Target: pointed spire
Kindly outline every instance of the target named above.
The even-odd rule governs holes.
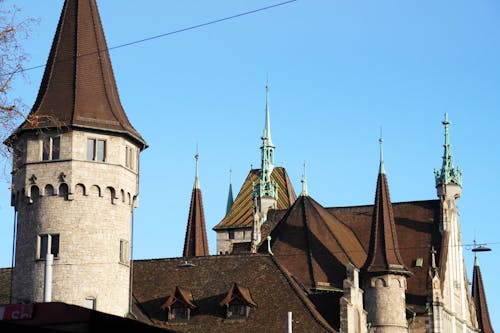
[[[304,162],[303,166],[304,170],[301,182],[302,184],[302,191],[300,195],[303,196],[308,196],[307,184],[306,173],[306,162]]]
[[[229,189],[227,203],[226,213],[227,215],[230,211],[234,201],[233,197],[232,182],[232,169],[229,170],[230,177],[229,184]]]
[[[184,257],[199,256],[208,256],[209,252],[203,204],[201,189],[200,189],[198,177],[198,162],[199,156],[198,149],[195,156],[196,164],[195,181],[192,193],[189,213],[184,246],[183,255]]]
[[[261,171],[259,183],[255,189],[254,196],[261,197],[267,196],[277,198],[277,187],[271,180],[271,175],[274,169],[274,151],[275,147],[272,142],[271,137],[270,116],[268,92],[269,90],[267,80],[266,83],[266,95],[265,118],[265,124],[262,138],[261,155]]]
[[[130,123],[121,104],[114,76],[103,29],[99,15],[98,8],[95,0],[66,0],[62,11],[37,98],[25,122],[18,128],[18,132],[39,129],[73,127],[113,132],[127,135],[139,144],[143,150],[146,146],[145,141]]]
[[[268,82],[266,79],[266,93],[265,114],[265,125],[262,139],[267,141],[267,145],[273,146],[272,145],[271,132],[270,119],[269,98],[269,89]]]
[[[363,267],[364,271],[370,273],[391,273],[408,275],[412,274],[406,268],[403,262],[399,249],[399,245],[397,237],[396,228],[387,179],[383,166],[383,160],[381,155],[380,171],[378,175],[374,209],[373,213],[369,248],[368,255]]]
[[[445,138],[443,159],[442,166],[440,171],[434,170],[435,176],[436,186],[443,185],[447,185],[451,183],[461,186],[462,184],[462,172],[460,168],[455,168],[453,164],[453,157],[451,151],[451,145],[449,135],[449,126],[451,123],[448,119],[448,115],[446,112],[444,115],[444,119],[442,123],[444,127],[445,131]]]
[[[494,331],[491,323],[487,304],[486,299],[486,294],[484,288],[480,267],[476,255],[475,262],[473,273],[472,296],[475,305],[478,323],[479,328],[481,332],[488,333],[493,333]]]

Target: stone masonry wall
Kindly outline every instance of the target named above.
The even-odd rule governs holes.
[[[137,155],[133,165],[126,166],[125,159],[126,146],[139,150],[134,144],[125,138],[77,131],[60,134],[61,140],[60,159],[50,161],[41,161],[41,135],[22,138],[25,148],[25,162],[13,175],[14,204],[18,212],[18,227],[16,243],[16,263],[14,271],[14,301],[43,301],[45,261],[38,259],[39,247],[38,236],[42,234],[59,234],[60,240],[58,258],[54,259],[52,292],[52,300],[85,306],[87,298],[95,298],[97,310],[121,316],[127,314],[129,301],[129,261],[120,262],[120,240],[130,243],[131,215],[138,192]],[[106,140],[106,157],[104,162],[86,161],[86,150],[87,138],[96,138]]]

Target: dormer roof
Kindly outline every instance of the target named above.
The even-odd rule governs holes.
[[[257,305],[252,298],[249,289],[239,285],[240,284],[234,283],[231,288],[228,292],[226,296],[220,303],[221,306],[229,306],[230,303],[235,300],[242,302],[249,306],[254,307],[258,306]]]
[[[172,293],[169,295],[167,300],[161,307],[161,309],[170,309],[172,305],[173,305],[179,302],[191,309],[193,309],[197,307],[194,302],[193,296],[191,292],[191,291],[182,288],[178,286],[176,286]]]

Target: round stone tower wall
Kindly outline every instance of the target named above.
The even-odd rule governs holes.
[[[80,131],[68,131],[63,133],[46,133],[35,135],[24,135],[19,139],[17,148],[21,153],[14,162],[13,183],[13,204],[17,211],[16,260],[13,277],[13,302],[44,302],[45,253],[54,253],[51,300],[89,307],[104,312],[122,316],[128,312],[129,298],[131,218],[138,191],[138,158],[139,148],[131,141],[123,137]],[[60,141],[59,155],[57,159],[43,160],[44,143],[58,137]],[[91,145],[98,140],[104,142],[104,162],[94,158],[88,151]]]
[[[367,323],[371,328],[370,332],[375,333],[408,333],[406,317],[406,304],[405,300],[406,280],[405,276],[390,274],[382,275],[369,277],[364,285],[365,308],[367,311]]]

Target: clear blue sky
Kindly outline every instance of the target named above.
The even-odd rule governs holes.
[[[479,257],[488,295],[489,309],[496,329],[500,331],[500,287],[495,279],[500,273],[497,257],[500,253],[500,150],[500,3],[494,0],[474,1],[457,0],[371,1],[300,0],[291,4],[163,38],[110,51],[122,103],[131,121],[151,146],[141,155],[140,205],[135,214],[135,258],[173,257],[181,255],[194,175],[194,154],[198,143],[200,155],[199,171],[211,251],[215,253],[215,234],[211,229],[224,216],[228,189],[229,169],[233,168],[233,186],[236,194],[252,164],[256,167],[260,164],[260,138],[264,123],[265,81],[269,75],[272,134],[276,149],[276,164],[285,166],[298,193],[303,162],[307,161],[309,194],[325,206],[361,205],[373,203],[378,166],[378,138],[381,125],[385,141],[385,163],[393,202],[435,199],[433,169],[441,166],[443,131],[441,123],[444,111],[449,113],[455,164],[464,171],[463,195],[459,203],[464,244],[471,244],[475,238],[494,250]],[[164,1],[100,0],[100,11],[108,43],[110,47],[270,5],[277,2],[260,0]],[[23,9],[23,15],[41,18],[30,39],[24,44],[31,57],[28,67],[45,64],[63,1],[10,1]],[[13,211],[9,204],[8,182],[4,182],[0,194],[0,266],[10,266]],[[31,107],[36,96],[43,69],[27,72],[30,82],[18,81],[14,92]],[[464,249],[468,275],[471,280],[473,256],[468,245]]]

